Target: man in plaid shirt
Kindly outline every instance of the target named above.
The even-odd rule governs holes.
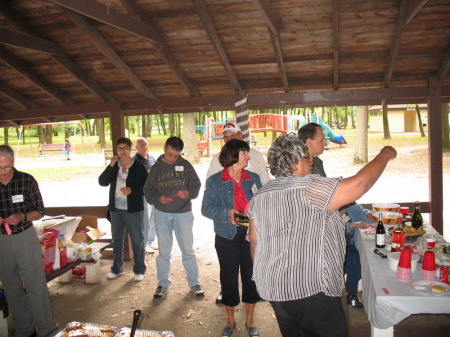
[[[6,298],[13,317],[17,336],[23,337],[34,336],[48,336],[58,327],[54,324],[52,309],[42,262],[42,255],[40,243],[31,221],[40,219],[44,212],[44,206],[37,182],[32,176],[24,172],[17,171],[14,167],[14,153],[10,146],[0,144],[0,278],[2,282]],[[23,288],[22,280],[25,286],[26,292]]]

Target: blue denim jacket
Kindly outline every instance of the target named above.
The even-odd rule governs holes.
[[[218,172],[206,180],[206,189],[203,197],[201,211],[203,216],[213,220],[214,224],[214,230],[216,234],[227,239],[233,239],[237,232],[236,225],[231,224],[229,217],[229,210],[234,208],[234,181],[222,181],[222,172]],[[246,171],[252,179],[245,179],[241,185],[249,202],[252,199],[254,192],[263,186],[258,175],[250,171]]]
[[[373,222],[367,218],[367,214],[370,210],[365,209],[360,205],[356,203],[353,203],[352,205],[346,208],[346,212],[350,219],[351,220],[346,223],[346,238],[347,244],[355,244],[356,246],[356,237],[354,234],[355,228],[351,228],[351,223],[354,222],[360,222],[360,221],[364,222],[368,224],[373,224]]]

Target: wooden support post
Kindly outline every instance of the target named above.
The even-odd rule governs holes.
[[[247,93],[244,91],[240,91],[237,96],[237,102],[235,103],[236,111],[236,122],[239,126],[241,130],[243,136],[243,140],[250,144],[250,131],[248,119],[248,109]]]
[[[428,86],[429,91],[428,96],[428,125],[429,135],[428,139],[429,151],[429,173],[430,177],[429,181],[430,195],[430,223],[442,236],[443,232],[443,166],[442,127],[442,114],[441,107],[442,91],[441,84],[437,77],[429,77]]]

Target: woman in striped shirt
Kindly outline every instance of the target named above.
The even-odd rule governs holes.
[[[377,156],[354,176],[349,178],[326,178],[311,174],[312,161],[304,144],[295,136],[282,135],[274,142],[268,152],[268,160],[270,171],[276,178],[268,183],[254,195],[249,211],[251,251],[254,258],[254,277],[260,296],[270,302],[274,310],[283,336],[348,336],[348,330],[340,298],[344,289],[343,266],[345,255],[345,225],[338,211],[340,207],[356,200],[369,190],[382,173],[388,161],[396,157],[396,151],[391,147],[384,147]]]

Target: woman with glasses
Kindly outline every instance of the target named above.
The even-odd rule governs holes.
[[[99,184],[102,186],[110,186],[109,195],[109,206],[111,213],[111,225],[113,256],[113,264],[110,272],[107,276],[108,279],[114,279],[123,274],[123,255],[125,231],[129,232],[134,258],[134,262],[133,271],[135,275],[134,281],[142,281],[146,272],[145,259],[145,248],[143,232],[144,198],[143,200],[143,187],[147,178],[147,171],[143,165],[131,157],[132,142],[127,138],[118,138],[116,144],[117,156],[113,156],[110,163],[99,177]]]

